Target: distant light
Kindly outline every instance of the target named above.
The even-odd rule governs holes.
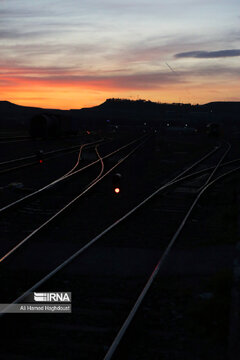
[[[40,158],[39,163],[43,163],[43,159],[42,161]]]
[[[120,189],[119,188],[115,188],[114,190],[116,194],[119,194],[120,193]]]
[[[169,122],[168,124],[167,122],[167,126],[170,126]]]
[[[185,127],[188,127],[188,124],[185,124]]]
[[[89,131],[87,131],[87,134],[90,135],[92,133]]]

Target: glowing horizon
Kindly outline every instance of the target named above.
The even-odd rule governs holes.
[[[10,0],[0,4],[0,42],[1,48],[0,71],[0,100],[6,100],[20,105],[62,109],[76,109],[98,105],[108,98],[146,99],[151,101],[200,104],[215,101],[240,101],[239,64],[239,37],[240,7],[237,0],[170,0],[166,3],[162,0],[132,0],[130,4],[124,0],[120,3],[115,0],[104,0],[100,3],[96,0],[82,0],[80,4],[70,0],[66,3],[62,0],[34,2]]]

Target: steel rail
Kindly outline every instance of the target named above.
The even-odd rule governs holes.
[[[21,203],[22,202],[35,196],[60,182],[69,178],[79,173],[96,164],[101,160],[97,159],[89,164],[75,171],[68,174],[66,174],[60,177],[52,182],[37,190],[11,203],[4,206],[4,207],[0,208],[0,214]],[[106,159],[119,152],[120,151],[145,137],[146,137],[146,135],[144,136],[134,140],[129,143],[124,145],[110,153],[101,158]]]
[[[35,166],[37,165],[39,161],[36,159],[36,155],[34,155],[35,160],[30,162],[25,163],[21,165],[13,166],[15,167],[10,167],[0,170],[0,175],[15,171],[21,169],[26,168],[31,166]],[[62,150],[60,151],[55,151],[52,153],[56,153],[55,155],[45,158],[44,161],[45,162],[55,159],[59,157],[68,155],[78,151],[79,147],[78,145],[76,148],[71,150],[70,147],[68,151],[64,152]],[[101,141],[99,141],[91,143],[94,144],[98,143]],[[46,155],[46,153],[42,155]],[[103,139],[102,141],[104,141]]]
[[[9,172],[14,171],[28,167],[33,166],[38,164],[38,160],[36,159],[34,161],[25,163],[25,164],[20,165],[9,168],[4,169],[0,170],[0,175],[5,174]],[[79,147],[78,145],[77,148],[72,150],[68,149],[70,150],[66,152],[60,151],[54,151],[55,154],[56,152],[56,155],[45,158],[45,162],[48,161],[58,158],[58,157],[68,155],[78,151]],[[93,144],[99,143],[101,141],[94,141]],[[34,155],[35,159],[36,157],[36,155]],[[58,152],[61,154],[57,154]],[[104,141],[103,139],[102,141]],[[44,157],[44,154],[43,155]]]
[[[99,174],[90,184],[90,185],[98,180],[102,175],[104,171],[104,164],[103,159],[100,155],[98,149],[98,145],[97,147],[96,145],[95,150],[99,159],[101,163],[101,170]]]
[[[3,165],[9,164],[10,163],[19,162],[25,160],[26,160],[37,157],[36,156],[34,153],[34,155],[30,155],[28,156],[15,159],[5,161],[1,162],[0,161],[0,166]],[[80,145],[75,145],[70,147],[57,149],[58,150],[53,150],[46,152],[44,152],[44,155],[47,155],[64,151],[72,150],[76,149],[76,150],[83,144],[78,144]],[[98,141],[92,142],[93,144],[100,141],[103,141],[103,139],[99,139]]]
[[[9,160],[4,161],[0,162],[0,166],[2,165],[11,164],[16,162],[26,160],[33,159],[37,156],[35,155],[27,155],[29,156],[25,156],[20,158]],[[44,155],[48,155],[50,153],[48,152],[46,153],[44,153]],[[77,144],[76,149],[80,146],[78,145]],[[64,147],[62,151],[64,151],[64,148],[66,151],[66,147],[65,149]],[[68,148],[70,149],[73,147]],[[58,151],[57,149],[56,151]]]
[[[22,142],[29,141],[29,139],[19,139],[17,140],[12,140],[8,141],[0,140],[0,145],[3,144],[9,144],[18,142]]]
[[[23,135],[24,136],[18,135],[20,136],[15,136],[11,137],[7,136],[0,136],[0,143],[1,141],[5,141],[10,140],[8,141],[14,140],[12,141],[17,140],[26,140],[31,139],[31,137],[26,135],[25,136]]]
[[[158,189],[136,206],[133,208],[119,219],[109,226],[85,245],[69,257],[63,262],[54,269],[21,295],[5,308],[0,315],[1,317],[13,304],[18,303],[23,299],[30,293],[35,290],[46,281],[48,280],[72,261],[76,258],[82,253],[95,243],[107,233],[114,228],[147,202],[154,197],[161,191],[174,184],[173,181],[175,180],[180,183],[182,178],[178,179],[181,175],[186,173],[187,168],[171,181],[166,184],[162,186]],[[194,164],[198,165],[201,159],[191,165],[189,168],[193,169]],[[118,166],[121,162],[115,164],[111,171]],[[123,162],[126,158],[130,156],[130,153],[120,161]],[[97,182],[107,175],[107,173],[105,173],[102,178],[100,178]],[[206,157],[205,155],[202,159],[204,160]],[[140,143],[137,148],[141,146]],[[135,149],[132,151],[136,151]]]
[[[209,167],[190,174],[180,178],[178,179],[182,181],[192,177],[196,177],[200,176],[200,175],[210,171],[215,168],[214,167],[214,166],[210,167]],[[237,162],[240,162],[240,158],[238,158],[224,163],[219,166],[219,169],[223,167],[225,167]],[[173,182],[173,186],[174,184],[176,182]]]
[[[174,178],[174,181],[178,179],[198,165],[206,159],[210,157],[212,155],[221,148],[218,146],[217,145],[214,149],[201,158],[196,162],[189,167]]]
[[[16,137],[17,138],[11,138],[13,139],[9,138],[9,139],[0,138],[0,145],[3,144],[9,144],[19,142],[30,141],[34,141],[32,137],[21,137],[23,138],[19,137],[20,138]],[[74,138],[78,137],[82,137],[84,135],[80,135],[78,136],[73,136],[73,137]],[[69,137],[63,137],[68,139],[69,139]],[[72,139],[72,137],[71,135],[70,139],[71,137]],[[10,141],[7,141],[8,140]]]
[[[227,149],[224,153],[223,156],[222,156],[217,164],[217,166],[215,166],[213,170],[209,176],[205,184],[206,185],[204,185],[199,189],[201,190],[208,184],[213,177],[216,172],[219,168],[219,167],[229,152],[231,148],[231,144],[229,143],[227,143]]]
[[[148,140],[148,138],[139,144],[125,156],[121,159],[103,175],[99,178],[98,177],[91,182],[88,187],[72,200],[66,205],[58,211],[46,221],[33,231],[26,237],[22,240],[20,242],[4,255],[0,258],[0,263],[2,262],[12,254],[21,246],[27,241],[44,228],[48,225],[61,214],[65,211],[84,195],[94,186],[104,178],[118,166],[124,161],[141,146]]]
[[[83,148],[84,148],[84,144],[83,146],[82,144],[79,150],[78,157],[76,162],[72,169],[71,169],[64,175],[62,176],[65,177],[72,173],[78,166],[80,162]]]
[[[158,273],[160,268],[164,262],[176,240],[182,231],[187,221],[196,205],[203,194],[206,190],[218,180],[225,175],[220,176],[216,179],[211,182],[210,181],[218,169],[221,163],[231,149],[231,145],[227,143],[228,147],[214,168],[212,172],[206,181],[204,186],[200,188],[200,191],[194,200],[177,230],[171,239],[168,245],[163,254],[159,260],[153,272],[145,285],[138,298],[131,310],[120,329],[113,341],[104,358],[104,360],[111,360],[118,346],[130,325],[132,321],[144,299],[147,293]]]

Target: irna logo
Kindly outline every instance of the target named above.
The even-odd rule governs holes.
[[[65,292],[54,292],[38,293],[34,292],[34,301],[37,302],[71,302],[71,293]]]

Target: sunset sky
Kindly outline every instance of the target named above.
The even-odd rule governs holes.
[[[93,106],[102,103],[106,98],[113,97],[136,99],[140,98],[154,101],[204,103],[211,101],[240,101],[240,0],[80,0],[0,0],[0,100],[7,100],[22,105],[67,109]]]

